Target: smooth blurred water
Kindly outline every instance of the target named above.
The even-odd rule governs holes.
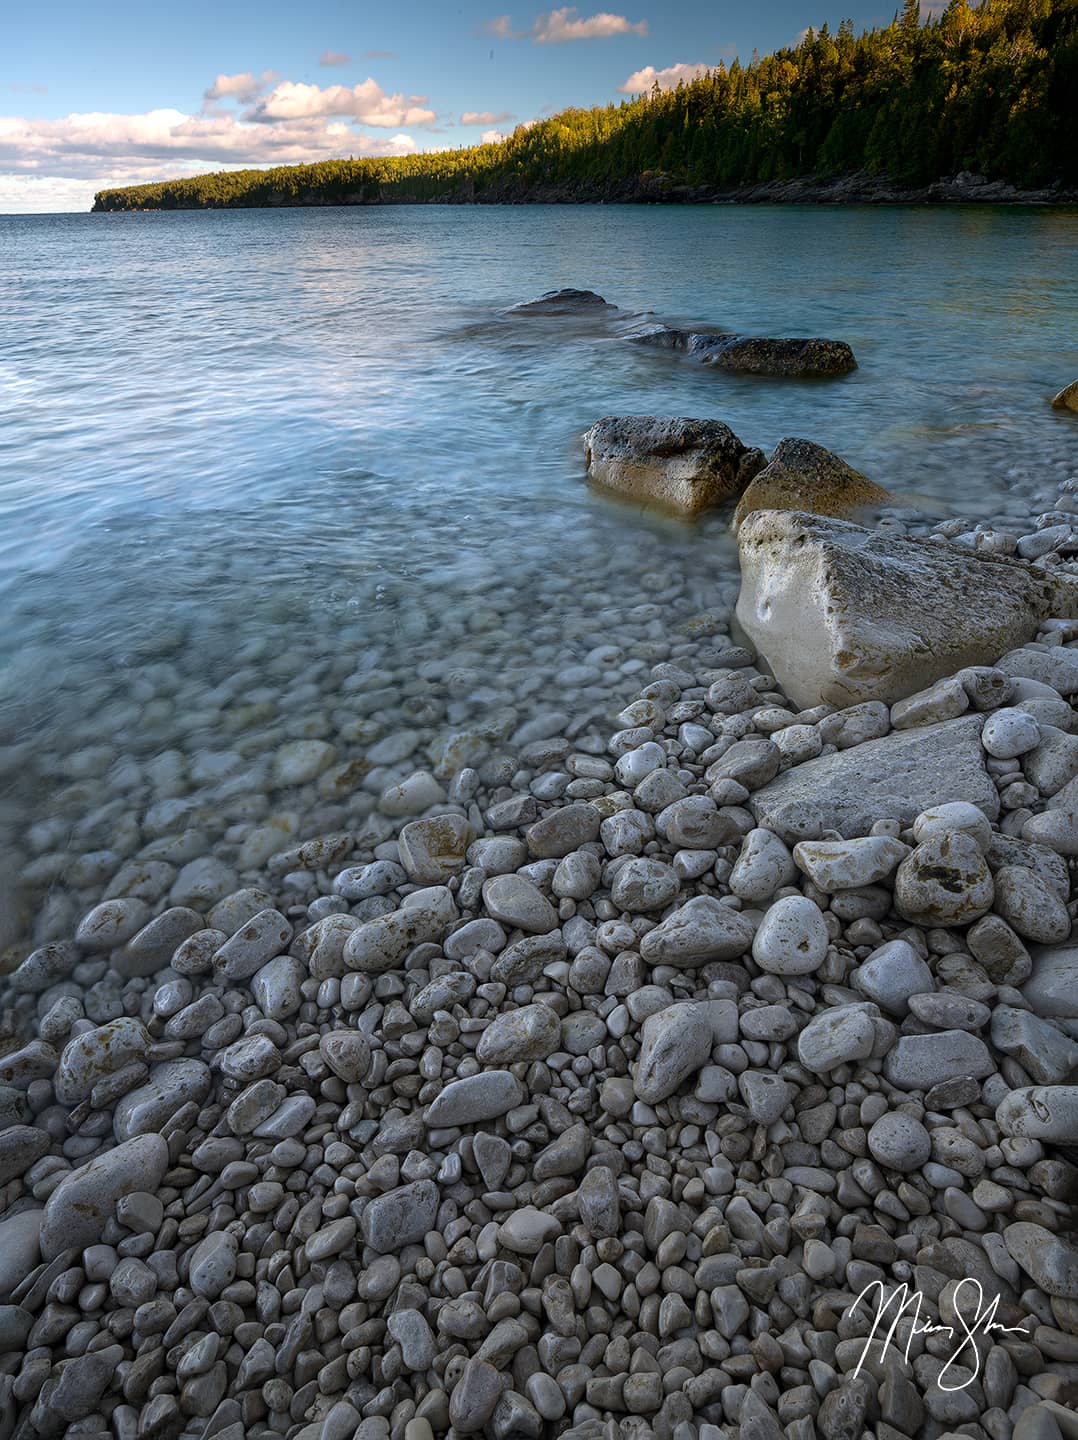
[[[441,207],[0,217],[0,742],[14,758],[0,800],[0,829],[14,834],[47,811],[55,753],[111,734],[126,677],[159,653],[212,684],[227,678],[237,650],[272,632],[274,647],[303,646],[307,634],[357,622],[384,637],[401,609],[400,644],[418,663],[437,651],[439,618],[477,591],[509,622],[552,605],[535,576],[572,588],[599,576],[594,608],[638,597],[642,568],[677,572],[702,607],[734,560],[723,514],[691,529],[593,493],[583,480],[579,434],[608,413],[712,415],[766,450],[787,434],[814,438],[899,493],[932,497],[940,513],[985,514],[1066,475],[1078,459],[1078,420],[1051,410],[1047,399],[1078,373],[1078,213],[1073,210],[712,207],[681,209],[616,207]],[[820,335],[849,341],[860,363],[853,375],[821,383],[730,376],[625,341],[592,321],[502,317],[503,307],[559,285],[591,286],[619,306],[674,322],[765,335]],[[53,758],[30,783],[25,760],[39,750]]]

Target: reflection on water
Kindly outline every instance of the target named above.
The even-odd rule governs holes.
[[[806,435],[832,448],[910,503],[938,513],[1020,510],[1074,467],[1078,427],[1045,401],[1078,371],[1078,215],[1063,212],[760,208],[415,208],[0,218],[0,605],[0,838],[24,861],[33,824],[123,795],[121,756],[261,743],[262,710],[243,705],[268,668],[311,687],[311,711],[321,716],[342,648],[351,667],[473,665],[475,682],[431,708],[431,732],[479,713],[523,658],[536,623],[552,629],[516,692],[517,707],[573,700],[572,661],[633,606],[653,601],[670,575],[669,626],[716,606],[735,559],[721,514],[692,529],[593,494],[582,480],[579,434],[601,415],[621,412],[714,416],[767,450],[785,435]],[[695,327],[847,339],[861,368],[838,381],[804,384],[727,375],[621,339],[619,321],[501,317],[500,309],[550,287],[592,286],[625,310]],[[89,798],[69,791],[87,762],[70,757],[98,746]]]

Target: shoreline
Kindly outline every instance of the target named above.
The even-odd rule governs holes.
[[[618,181],[600,185],[590,184],[532,187],[524,194],[511,185],[429,198],[402,197],[383,190],[371,196],[364,193],[329,200],[309,192],[274,199],[263,204],[184,205],[138,208],[95,202],[89,213],[167,213],[171,210],[325,208],[353,208],[404,205],[651,204],[662,205],[750,204],[837,205],[961,205],[976,204],[1044,207],[1078,205],[1078,190],[1055,187],[1023,191],[1004,181],[964,173],[919,187],[900,187],[887,178],[856,174],[826,180],[811,176],[725,188],[679,185],[668,177],[657,176],[643,181]]]

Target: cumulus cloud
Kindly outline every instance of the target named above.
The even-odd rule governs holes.
[[[234,99],[244,104],[252,104],[267,86],[277,78],[274,72],[267,71],[257,78],[248,72],[230,75],[219,74],[204,93],[205,100],[210,102],[228,99]]]
[[[436,120],[436,112],[427,107],[427,96],[405,96],[400,93],[389,95],[372,77],[352,87],[337,85],[325,87],[307,83],[286,81],[279,84],[250,110],[245,118],[259,123],[335,116],[346,117],[373,127],[394,129],[404,126],[426,126]]]
[[[514,119],[513,113],[504,111],[498,112],[485,111],[481,112],[465,111],[461,114],[460,123],[465,125],[495,126]]]
[[[496,129],[489,129],[482,133],[480,139],[480,143],[484,144],[493,143],[498,143],[506,139],[505,134]]]
[[[502,15],[485,22],[484,29],[499,39],[507,39],[520,38],[513,32],[510,15]]]
[[[211,170],[313,162],[345,155],[376,156],[416,152],[416,142],[405,132],[384,138],[364,135],[345,122],[308,117],[274,124],[251,123],[233,114],[191,115],[170,108],[129,115],[101,112],[74,114],[53,121],[0,116],[0,176],[6,185],[35,178],[93,182],[93,188],[136,183]]]
[[[333,67],[342,66],[348,64],[350,60],[350,56],[345,52],[335,51],[331,49],[325,49],[321,54],[319,58],[319,65],[325,67]]]
[[[649,91],[657,84],[662,91],[676,88],[679,83],[687,82],[707,72],[710,67],[702,63],[677,63],[659,70],[649,65],[633,73],[618,88],[621,93],[636,94]]]
[[[531,32],[534,43],[541,44],[605,38],[631,34],[646,36],[648,32],[647,21],[631,22],[625,17],[603,11],[587,18],[579,18],[579,13],[575,7],[563,7],[541,15],[535,21]]]

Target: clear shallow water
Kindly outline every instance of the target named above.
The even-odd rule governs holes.
[[[710,414],[767,450],[786,434],[815,438],[899,493],[925,496],[938,514],[1029,509],[1078,463],[1078,424],[1048,408],[1047,398],[1078,372],[1078,212],[1005,210],[547,207],[401,209],[0,218],[0,840],[36,899],[44,886],[61,914],[72,852],[134,853],[148,838],[144,813],[164,792],[212,799],[196,757],[232,753],[254,766],[296,734],[328,739],[345,759],[401,721],[391,707],[368,706],[369,726],[349,730],[342,697],[381,687],[409,697],[424,743],[472,722],[509,735],[531,709],[578,706],[582,724],[606,711],[634,666],[662,656],[666,632],[726,603],[734,557],[721,514],[692,530],[591,493],[582,479],[579,434],[603,413]],[[808,383],[725,376],[625,342],[592,322],[500,317],[502,307],[568,283],[595,288],[619,306],[674,322],[760,334],[834,336],[852,344],[861,368],[839,381]],[[593,682],[572,670],[605,636],[624,645]],[[9,897],[0,944],[41,922]],[[163,753],[181,757],[167,785],[138,770]],[[648,612],[618,628],[630,608],[661,601],[663,620]],[[119,813],[134,816],[137,833],[115,838]]]

